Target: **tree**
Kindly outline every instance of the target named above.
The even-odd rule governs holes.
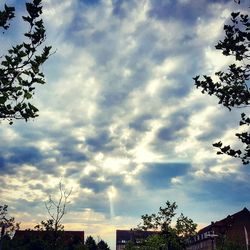
[[[30,103],[31,98],[33,97],[36,84],[45,84],[44,74],[41,70],[41,65],[47,60],[50,55],[51,46],[45,46],[41,48],[46,39],[45,28],[41,18],[42,10],[41,0],[34,0],[26,5],[27,16],[22,17],[23,21],[28,24],[28,31],[24,33],[25,41],[10,48],[6,54],[0,57],[0,119],[7,119],[12,124],[14,119],[22,119],[27,120],[38,116],[38,109]],[[15,8],[5,5],[3,11],[0,11],[0,29],[7,31],[10,27],[10,22],[15,16]]]
[[[178,218],[175,227],[172,226],[172,221],[176,214],[177,204],[174,202],[167,201],[164,207],[160,207],[158,213],[154,213],[150,215],[146,214],[141,216],[142,222],[137,226],[137,230],[154,230],[160,233],[157,237],[152,237],[149,242],[146,239],[144,246],[148,244],[153,245],[152,241],[156,240],[155,244],[160,244],[166,248],[164,249],[169,249],[176,250],[185,248],[185,243],[186,239],[194,235],[196,230],[197,224],[194,223],[192,219],[190,219],[182,214]]]
[[[162,249],[162,250],[166,248],[167,244],[167,242],[165,238],[161,235],[151,235],[146,239],[145,244],[145,249],[151,250],[156,249]]]
[[[85,246],[87,250],[97,250],[97,245],[93,237],[91,235],[87,237],[85,242]]]
[[[195,235],[196,231],[197,224],[194,223],[193,220],[183,215],[183,213],[181,213],[181,214],[177,219],[175,229],[176,227],[176,232],[178,236],[184,239],[184,240],[190,237]]]
[[[217,239],[216,240],[216,249],[219,250],[244,250],[246,249],[246,245],[240,241],[232,241],[228,239],[223,235],[219,235]]]
[[[146,238],[147,239],[141,240],[141,241],[140,245],[135,242],[131,241],[128,241],[125,246],[124,250],[139,250],[137,249],[144,250],[163,250],[167,248],[167,242],[165,238],[161,235],[157,234],[153,235],[151,235]]]
[[[15,231],[19,229],[19,224],[21,223],[16,223],[14,217],[10,217],[8,214],[8,205],[0,205],[0,227],[1,231],[0,238],[0,250],[1,250],[5,239],[7,239],[12,236]]]
[[[108,245],[105,241],[101,240],[100,240],[97,245],[97,249],[100,250],[110,250],[109,246]]]
[[[51,219],[47,221],[51,221],[48,226],[50,227],[56,232],[61,229],[63,229],[63,224],[62,226],[61,221],[63,217],[66,213],[66,207],[69,203],[69,201],[68,201],[70,194],[71,196],[72,188],[71,190],[67,192],[63,187],[62,183],[60,181],[59,186],[59,194],[60,192],[59,198],[57,201],[53,199],[51,195],[50,194],[49,199],[46,203],[45,201],[45,206],[49,215],[51,218]]]
[[[154,213],[150,215],[146,214],[141,216],[142,222],[142,224],[139,224],[137,228],[141,230],[157,230],[164,231],[168,230],[169,227],[173,217],[176,215],[175,211],[177,208],[177,204],[174,202],[172,203],[169,201],[166,202],[166,207],[161,207],[159,208],[159,212],[156,214]]]
[[[46,203],[45,201],[45,206],[50,217],[51,218],[45,221],[41,221],[41,223],[35,226],[35,229],[40,231],[44,231],[48,232],[48,240],[52,242],[51,243],[53,247],[57,247],[59,239],[62,234],[64,227],[62,223],[61,222],[63,218],[67,211],[66,212],[66,207],[69,203],[68,199],[71,194],[72,190],[71,188],[71,190],[67,192],[64,188],[61,182],[59,184],[59,200],[53,199],[51,195],[50,194],[49,199]]]
[[[138,249],[138,248],[134,242],[130,240],[130,241],[127,242],[124,248],[124,250],[134,250]]]
[[[216,72],[215,75],[218,79],[218,81],[214,81],[211,76],[204,75],[202,79],[200,76],[193,77],[197,88],[201,88],[203,93],[216,96],[219,100],[219,104],[223,105],[230,111],[234,108],[244,108],[249,107],[250,99],[250,92],[248,82],[250,78],[250,65],[249,63],[250,55],[249,51],[250,47],[250,23],[248,15],[240,12],[233,12],[231,15],[231,24],[224,25],[225,36],[223,40],[218,42],[215,48],[222,51],[222,55],[234,57],[235,63],[231,64],[225,72],[221,71]],[[226,146],[220,141],[212,145],[220,150],[216,154],[226,154],[232,157],[239,158],[244,165],[249,164],[250,160],[250,134],[248,130],[250,123],[250,117],[244,113],[242,113],[239,125],[246,127],[244,132],[236,133],[236,136],[242,144],[242,149],[234,149],[229,145]],[[240,3],[240,1],[236,1],[235,2]]]

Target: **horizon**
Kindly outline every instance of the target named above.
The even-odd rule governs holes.
[[[197,233],[201,230],[205,228],[210,225],[212,224],[210,223],[215,223],[220,222],[220,221],[225,219],[229,216],[231,216],[244,210],[245,209],[250,210],[246,207],[245,207],[241,209],[236,211],[233,213],[229,214],[225,214],[225,216],[216,221],[212,220],[211,221],[211,222],[205,225],[197,225],[196,233],[197,231]],[[73,228],[70,229],[64,228],[64,231],[73,232],[83,232],[84,234],[84,239],[85,241],[88,236],[92,236],[95,240],[97,242],[101,241],[99,240],[104,240],[100,235],[96,235],[94,236],[91,234],[87,234],[87,230],[73,230]],[[110,239],[106,242],[109,242],[109,246],[115,248],[116,242],[116,237],[114,237],[114,242]],[[113,232],[116,236],[116,232],[119,231],[124,231],[137,230],[132,228],[128,229],[120,229],[118,228]],[[160,232],[160,231],[156,229],[154,230],[147,230],[145,231],[156,232]],[[21,230],[25,230],[27,229],[36,230],[29,227],[24,229],[18,229]],[[176,223],[172,223],[170,224],[174,224]],[[141,231],[143,231],[142,229]]]

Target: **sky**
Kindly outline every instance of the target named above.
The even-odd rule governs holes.
[[[226,144],[239,145],[234,135],[237,131],[241,110],[230,111],[219,105],[215,97],[204,95],[195,88],[193,78],[197,75],[212,74],[216,71],[225,69],[232,59],[223,55],[213,47],[223,36],[223,25],[228,21],[231,11],[246,7],[246,0],[240,7],[230,0],[125,0],[43,0],[43,17],[47,33],[46,45],[52,45],[54,53],[42,67],[46,77],[46,85],[37,86],[33,102],[39,110],[39,117],[27,122],[19,120],[10,126],[6,120],[0,123],[0,191],[1,203],[9,205],[9,213],[21,222],[21,229],[32,227],[48,217],[44,204],[50,194],[55,200],[59,197],[58,186],[61,181],[66,191],[72,189],[63,223],[68,230],[84,230],[86,234],[105,239],[114,250],[116,229],[135,228],[143,214],[156,212],[167,200],[178,203],[177,214],[183,213],[194,220],[201,227],[250,206],[249,166],[243,166],[239,160],[217,155],[212,143],[222,140]],[[16,19],[12,24],[15,32],[8,32],[1,37],[2,50],[23,41],[23,34],[27,28],[20,20],[25,11],[24,0],[5,0],[9,4],[17,7]]]

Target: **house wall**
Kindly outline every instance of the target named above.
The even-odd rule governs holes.
[[[189,239],[188,243],[187,250],[216,250],[216,245],[218,245],[220,240],[223,238],[225,242],[233,242],[238,243],[243,246],[246,246],[245,228],[249,239],[250,239],[250,213],[248,209],[244,208],[244,209],[219,221],[216,222],[200,230],[197,235]],[[212,238],[211,235],[215,235]],[[250,250],[250,244],[249,247]]]

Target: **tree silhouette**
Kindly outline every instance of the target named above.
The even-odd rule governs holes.
[[[177,221],[175,226],[172,225],[172,221],[176,214],[177,204],[174,202],[167,201],[164,207],[160,207],[158,213],[154,213],[150,215],[146,214],[141,216],[143,222],[137,226],[136,230],[151,230],[158,231],[159,235],[148,238],[142,246],[142,250],[145,245],[149,244],[147,245],[151,246],[155,243],[157,245],[161,244],[168,248],[167,249],[179,250],[180,249],[185,249],[186,239],[195,234],[197,225],[193,221],[193,220],[187,217],[182,214],[177,218]]]
[[[100,250],[110,250],[109,246],[108,245],[105,241],[101,240],[100,240],[97,245],[97,249]]]
[[[218,42],[215,48],[222,51],[223,56],[230,56],[234,58],[235,63],[229,65],[227,71],[219,71],[214,74],[218,79],[218,81],[214,81],[211,76],[204,75],[203,77],[197,76],[193,78],[195,82],[196,87],[202,89],[202,93],[206,93],[210,95],[215,95],[219,100],[219,104],[225,106],[230,111],[234,108],[245,108],[249,107],[250,99],[249,81],[250,77],[250,66],[249,62],[250,56],[249,52],[250,46],[250,23],[248,15],[240,12],[233,12],[231,15],[231,23],[224,25],[224,29],[225,35],[224,40]],[[242,113],[239,125],[246,128],[245,132],[237,133],[236,136],[242,144],[242,149],[234,149],[229,145],[226,146],[220,141],[212,145],[220,150],[216,154],[224,154],[241,159],[241,160],[244,165],[249,164],[250,158],[250,132],[249,134],[250,117],[246,113]],[[236,1],[235,2],[240,3],[240,1]]]
[[[19,223],[16,223],[14,217],[10,217],[8,214],[8,205],[0,205],[0,231],[1,229],[0,238],[0,250],[2,250],[2,246],[5,239],[10,237],[15,231],[19,229]]]
[[[33,0],[32,2],[26,3],[27,16],[22,16],[23,21],[28,24],[28,31],[24,35],[24,42],[13,46],[7,51],[6,56],[1,53],[0,62],[0,119],[7,119],[12,124],[14,119],[25,119],[26,121],[31,118],[38,116],[38,109],[30,103],[30,101],[34,94],[35,84],[45,84],[44,74],[41,70],[41,66],[48,58],[50,54],[51,46],[45,46],[41,48],[46,39],[45,28],[41,18],[42,10],[41,0]],[[5,4],[4,10],[0,11],[0,29],[4,30],[3,35],[10,27],[10,22],[15,16],[15,7],[10,7]]]
[[[91,235],[87,237],[85,242],[85,246],[87,250],[97,250],[97,245],[93,237]]]

